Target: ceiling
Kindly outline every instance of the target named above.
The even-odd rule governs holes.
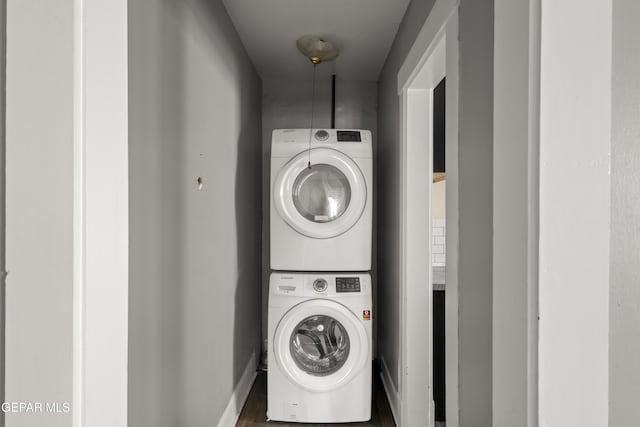
[[[299,37],[309,34],[321,37],[338,47],[340,54],[333,62],[319,64],[318,73],[328,74],[334,71],[343,79],[354,80],[377,81],[378,77],[410,0],[222,0],[255,67],[263,79],[280,77],[291,78],[310,75],[311,63],[297,50],[295,42]]]

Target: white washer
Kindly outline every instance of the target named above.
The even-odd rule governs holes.
[[[372,226],[372,188],[373,168],[371,132],[366,130],[306,129],[273,130],[271,152],[270,254],[272,270],[307,271],[368,271],[371,267]]]
[[[267,416],[269,420],[278,421],[318,423],[335,423],[367,421],[371,416],[372,352],[372,325],[371,280],[369,274],[311,273],[272,273],[270,279],[268,322],[268,347],[269,367],[268,371]]]

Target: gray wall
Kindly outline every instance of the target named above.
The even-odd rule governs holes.
[[[459,404],[461,426],[489,426],[492,422],[492,310],[493,140],[493,1],[462,0],[459,11],[459,203]],[[379,198],[386,202],[379,204],[379,247],[378,262],[380,298],[388,303],[380,307],[380,353],[393,377],[398,371],[399,297],[398,293],[399,249],[400,130],[399,123],[399,99],[397,95],[397,72],[424,22],[433,3],[427,0],[420,1],[414,0],[410,4],[380,78],[379,87],[379,135],[378,166]]]
[[[312,67],[309,62],[309,74],[295,79],[267,79],[263,81],[262,117],[263,133],[263,182],[262,186],[263,196],[263,244],[262,248],[263,260],[263,274],[262,331],[263,339],[267,337],[267,316],[268,282],[270,270],[269,246],[270,198],[270,154],[271,134],[274,129],[289,128],[308,128],[310,124],[312,84]],[[372,130],[374,157],[376,152],[377,136],[377,82],[344,80],[336,76],[336,128],[356,128]],[[329,128],[331,124],[331,70],[334,63],[325,63],[318,66],[315,93],[313,126]],[[375,274],[376,266],[376,217],[374,213],[373,258],[373,281],[374,293],[376,288]],[[376,188],[374,182],[374,207],[376,202]]]
[[[6,242],[5,238],[6,226],[6,205],[5,201],[6,185],[6,164],[5,160],[6,146],[6,78],[6,0],[0,1],[0,401],[5,401],[5,313],[6,307],[5,302]],[[0,427],[4,426],[5,417],[3,413],[0,416]]]
[[[459,124],[459,348],[459,395],[460,427],[492,426],[492,299],[493,151],[493,0],[462,0],[460,5]]]
[[[6,326],[6,401],[72,402],[72,390],[73,178],[73,3],[32,0],[9,0],[7,6],[7,52],[6,179],[7,225],[6,229],[7,295]],[[7,426],[71,426],[71,414],[43,414],[8,414],[5,421]]]
[[[308,128],[310,123],[312,84],[311,77],[311,64],[309,64],[309,74],[296,79],[266,79],[263,83],[263,120],[264,136],[270,142],[271,133],[272,129],[301,127]],[[336,128],[358,128],[369,129],[375,134],[377,126],[377,82],[344,80],[336,76]],[[331,123],[331,78],[329,74],[322,75],[318,72],[315,90],[314,113],[314,128],[329,128]],[[328,66],[331,64],[322,64],[318,67]]]
[[[129,390],[129,424],[137,426],[194,426],[215,425],[220,418],[252,354],[258,355],[260,343],[260,310],[261,114],[261,83],[220,1],[191,0],[179,2],[160,0],[129,2],[130,133],[130,285]],[[198,176],[204,181],[202,191],[197,190]]]
[[[398,386],[398,374],[400,351],[399,331],[400,309],[399,293],[400,213],[401,166],[400,149],[400,99],[397,93],[397,74],[404,60],[423,25],[434,3],[434,0],[413,0],[409,5],[382,70],[378,84],[378,103],[379,107],[378,122],[377,179],[378,199],[383,202],[378,204],[378,288],[379,300],[385,303],[377,305],[378,331],[378,354],[389,370],[396,390]]]
[[[640,4],[635,0],[613,0],[613,64],[611,170],[611,212],[610,269],[609,414],[609,425],[617,427],[629,427],[637,425],[640,414],[640,347],[640,274],[640,204],[639,181],[640,159],[640,123],[638,119],[638,105],[640,101],[640,35],[637,24],[640,19]]]
[[[537,132],[539,95],[529,82],[539,82],[539,51],[536,43],[530,45],[530,31],[535,31],[538,25],[536,9],[530,7],[536,0],[495,0],[494,104],[493,255],[493,427],[537,425],[537,378],[536,373],[537,337],[535,333],[537,326],[537,169]]]

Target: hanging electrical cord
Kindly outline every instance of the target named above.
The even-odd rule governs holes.
[[[312,94],[311,101],[311,117],[309,129],[308,154],[308,168],[311,169],[311,142],[313,130],[314,107],[315,95],[316,71],[316,65],[324,61],[330,61],[334,59],[338,56],[338,49],[336,48],[330,43],[316,36],[307,35],[299,38],[296,42],[299,51],[311,61],[313,65]]]
[[[310,159],[311,155],[311,144],[313,127],[314,109],[315,90],[316,72],[316,68],[317,64],[314,62],[313,67],[312,87],[311,106],[311,113],[309,130],[308,149],[308,168],[311,169],[311,163]]]

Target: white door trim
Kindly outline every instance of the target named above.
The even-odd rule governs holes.
[[[612,78],[617,78],[612,72],[613,1],[543,0],[541,4],[540,38],[539,219],[539,289],[538,404],[539,426],[609,426],[609,350],[610,292],[611,188]]]
[[[413,44],[398,73],[398,93],[399,95],[413,83],[418,75],[421,71],[431,52],[436,46],[438,40],[443,36],[446,29],[450,24],[449,20],[455,12],[457,21],[457,12],[459,0],[437,0],[429,14],[426,21]]]
[[[128,270],[128,125],[127,0],[102,1],[98,0],[74,0],[74,227],[73,372],[73,427],[125,427],[127,423]]]
[[[457,352],[457,234],[457,161],[458,27],[457,0],[438,0],[431,12],[398,74],[398,90],[401,101],[401,160],[402,164],[401,207],[400,299],[401,303],[399,387],[401,399],[400,418],[397,422],[401,426],[433,425],[433,404],[425,405],[433,400],[432,381],[432,286],[431,231],[432,135],[432,94],[436,85],[447,75],[446,103],[447,187],[447,300],[446,315],[447,353],[446,357],[447,401],[447,425],[458,427]]]

